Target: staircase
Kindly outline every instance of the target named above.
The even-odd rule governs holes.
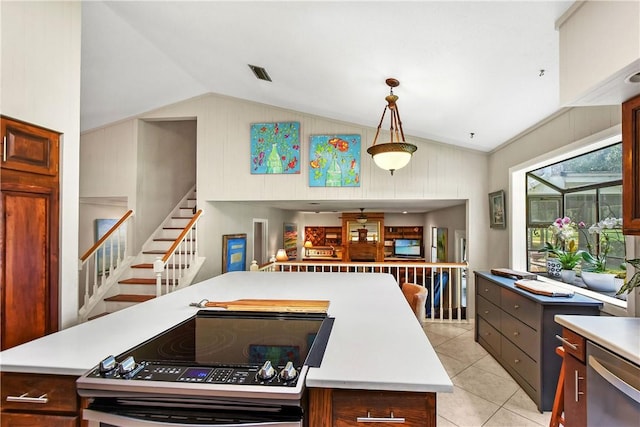
[[[154,271],[154,262],[162,258],[194,217],[196,210],[195,189],[185,197],[145,243],[141,251],[126,269],[118,276],[117,281],[107,292],[104,299],[95,306],[88,317],[89,320],[155,298],[157,281]],[[195,233],[189,233],[185,238],[180,254],[173,258],[179,261],[169,261],[165,266],[165,271],[173,269],[186,273],[181,279],[167,278],[176,276],[163,275],[161,281],[161,294],[189,285],[202,265],[204,260],[201,256],[193,258],[196,246]]]

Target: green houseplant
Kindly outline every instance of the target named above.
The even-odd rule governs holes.
[[[549,276],[553,276],[550,270],[549,261],[556,260],[560,263],[562,271],[559,274],[565,282],[570,283],[574,281],[575,274],[574,269],[582,260],[582,254],[584,251],[577,249],[577,243],[578,225],[568,217],[557,218],[549,227],[552,237],[552,242],[545,242],[544,247],[538,250],[538,252],[548,253],[547,265]]]
[[[634,289],[640,286],[640,259],[632,259],[630,260],[625,260],[625,263],[631,264],[634,268],[635,271],[632,277],[627,281],[623,285],[617,292],[616,295],[620,295],[624,293],[630,293]]]

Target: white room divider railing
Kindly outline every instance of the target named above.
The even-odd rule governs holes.
[[[427,288],[428,292],[426,311],[427,319],[454,320],[460,320],[465,318],[468,263],[384,262],[380,263],[364,262],[306,262],[286,261],[269,263],[261,267],[259,271],[270,272],[274,271],[289,272],[329,272],[352,273],[387,273],[392,275],[400,285],[404,283],[414,283]]]
[[[81,318],[90,311],[90,305],[95,304],[109,287],[110,283],[117,274],[125,265],[125,261],[129,256],[129,251],[126,225],[135,215],[133,210],[129,210],[79,259],[79,287],[84,290],[83,301],[79,310],[79,314]]]

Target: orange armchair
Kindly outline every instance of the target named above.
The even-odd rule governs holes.
[[[422,322],[425,320],[425,305],[427,298],[428,294],[428,290],[426,288],[416,284],[408,283],[403,283],[401,288],[402,292],[411,308],[419,321]]]

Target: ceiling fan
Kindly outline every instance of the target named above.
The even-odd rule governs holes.
[[[366,223],[368,219],[366,215],[364,213],[364,208],[360,208],[360,214],[356,219],[357,222],[361,224],[365,224]]]

